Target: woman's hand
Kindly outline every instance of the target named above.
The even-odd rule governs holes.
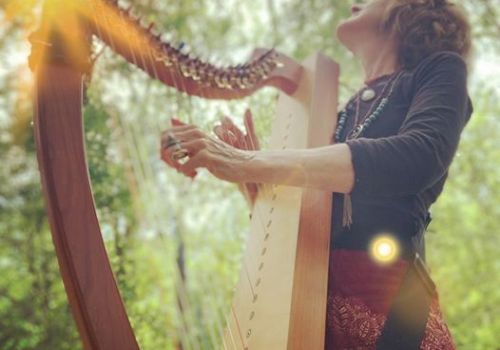
[[[256,135],[251,111],[247,109],[244,116],[244,123],[246,131],[246,134],[238,128],[230,118],[226,116],[221,120],[221,124],[214,127],[213,131],[221,140],[233,146],[233,147],[245,150],[260,150],[260,144],[257,135]],[[243,194],[252,209],[259,191],[259,187],[257,183],[238,183],[238,188]]]
[[[246,135],[238,128],[230,118],[226,116],[221,120],[221,124],[214,127],[213,131],[221,140],[233,146],[233,147],[245,150],[260,150],[260,144],[257,135],[256,135],[251,111],[248,108],[245,112],[244,121],[246,131]]]
[[[164,131],[161,138],[161,158],[168,165],[176,169],[187,176],[193,178],[197,175],[196,168],[207,168],[212,174],[218,178],[226,181],[240,183],[245,181],[245,171],[244,167],[254,156],[253,152],[247,150],[237,149],[229,144],[207,134],[194,125],[185,124],[175,119],[172,119],[172,127]],[[180,147],[187,152],[188,160],[182,163],[172,158],[171,149],[167,149],[166,146],[169,135],[180,141]]]

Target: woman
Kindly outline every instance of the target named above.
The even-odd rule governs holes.
[[[245,118],[247,129],[246,136],[227,118],[214,130],[220,140],[208,135],[191,125],[183,125],[177,121],[163,135],[163,147],[169,135],[180,142],[180,147],[188,152],[189,159],[184,165],[171,159],[171,148],[162,147],[162,159],[182,173],[192,177],[196,175],[196,168],[206,168],[219,179],[249,185],[251,201],[255,198],[255,182],[318,188],[331,191],[334,211],[333,216],[327,319],[326,348],[334,349],[454,349],[452,338],[440,312],[437,294],[425,268],[423,234],[431,219],[428,210],[441,193],[462,132],[472,113],[472,105],[467,92],[467,63],[471,46],[469,25],[462,10],[445,0],[370,0],[352,7],[352,16],[339,24],[336,31],[338,40],[361,61],[364,71],[364,86],[348,102],[338,116],[338,128],[332,137],[337,143],[325,147],[299,150],[260,151],[254,145],[256,139],[249,112]]]

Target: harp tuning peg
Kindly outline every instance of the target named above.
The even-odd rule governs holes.
[[[131,12],[133,7],[134,6],[130,5],[125,8],[123,10],[126,15],[129,15]]]
[[[153,32],[155,26],[155,22],[151,22],[147,28],[147,30],[146,28],[147,32],[152,33],[152,30]]]

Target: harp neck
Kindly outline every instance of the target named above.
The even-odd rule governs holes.
[[[297,88],[302,75],[302,67],[291,59],[273,50],[256,49],[248,62],[224,68],[215,66],[185,52],[182,48],[161,39],[161,35],[155,33],[154,24],[144,25],[140,18],[133,16],[131,10],[120,8],[115,0],[75,0],[71,1],[47,0],[44,5],[44,15],[41,28],[29,38],[34,46],[30,60],[30,65],[33,70],[42,62],[66,65],[84,73],[91,71],[91,36],[96,36],[119,55],[142,70],[152,78],[189,95],[212,99],[236,99],[245,97],[266,86],[272,86],[288,94],[293,94]]]

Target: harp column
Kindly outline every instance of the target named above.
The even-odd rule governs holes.
[[[82,114],[83,75],[90,69],[90,39],[83,23],[70,2],[51,0],[45,2],[42,24],[39,30],[30,37],[33,48],[29,63],[36,77],[34,115],[34,120],[37,155],[48,216],[60,270],[70,305],[85,349],[106,349],[135,350],[139,348],[131,327],[111,269],[97,219],[86,162]]]

